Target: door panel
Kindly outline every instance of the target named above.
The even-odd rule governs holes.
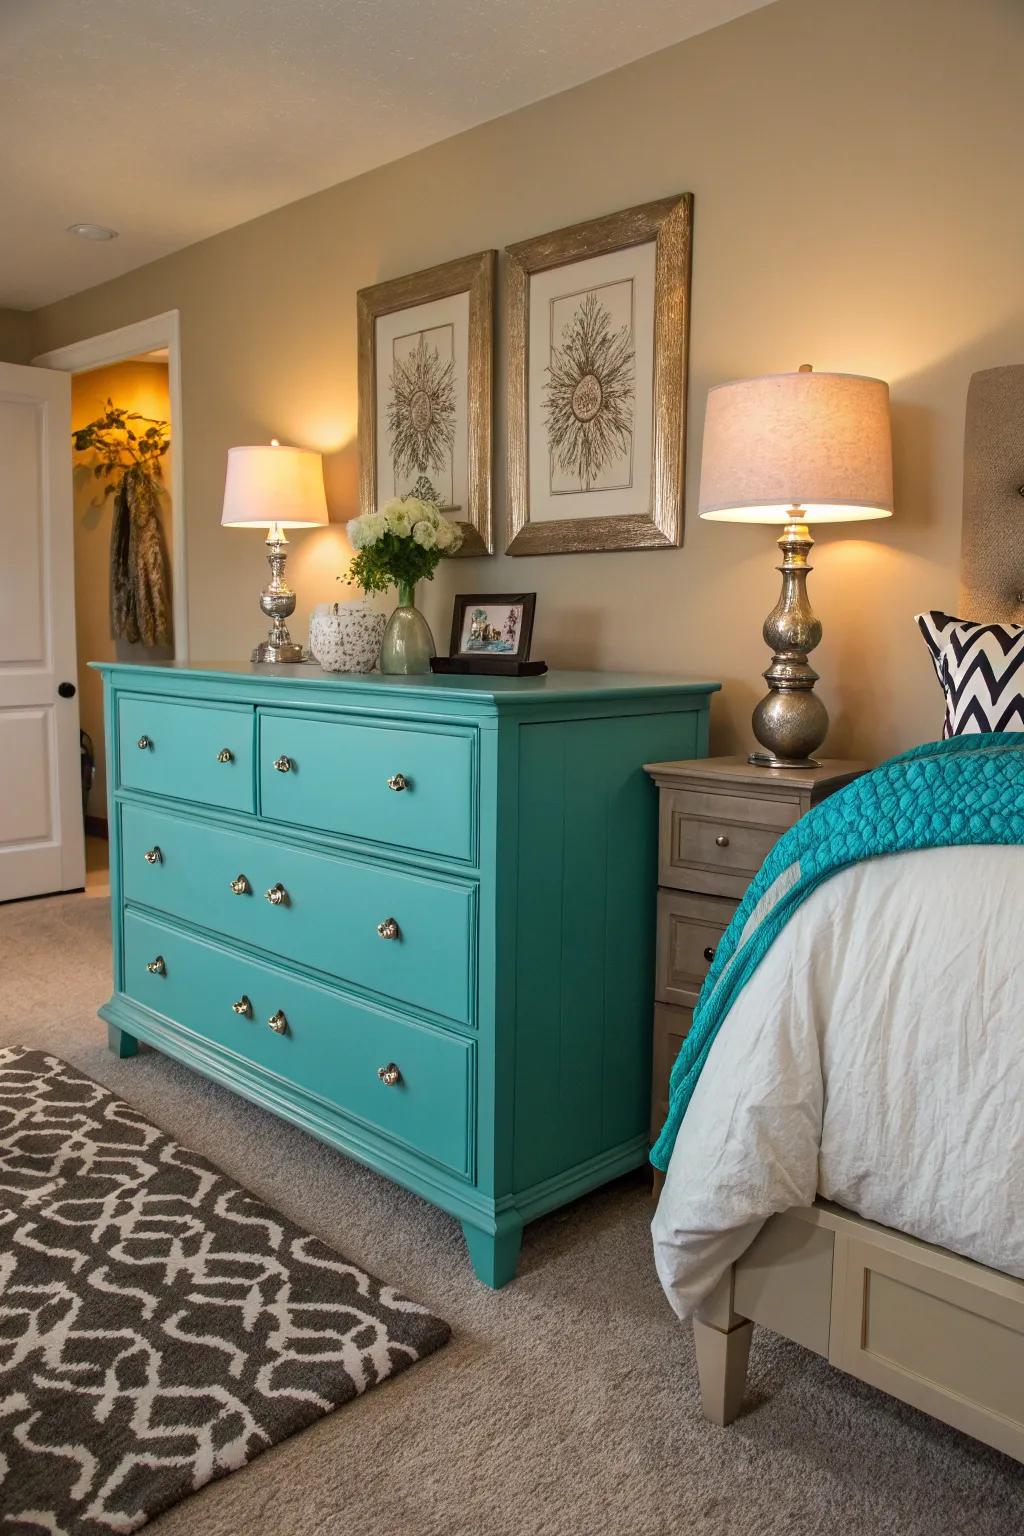
[[[4,539],[4,558],[0,566],[0,761],[3,765],[0,817],[0,901],[81,887],[84,883],[84,849],[79,766],[79,719],[77,697],[62,700],[57,693],[59,682],[76,678],[69,376],[48,370],[0,364],[0,524]]]

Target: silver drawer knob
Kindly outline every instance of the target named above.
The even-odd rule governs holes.
[[[230,881],[230,888],[233,894],[248,894],[251,890],[251,886],[246,876],[241,873]]]
[[[285,773],[291,771],[292,767],[292,760],[287,756],[283,755],[275,759],[273,766],[278,772]]]
[[[243,994],[240,999],[232,1003],[232,1011],[237,1015],[242,1017],[251,1018],[253,1013],[251,1001],[247,995]]]
[[[395,918],[389,917],[377,925],[377,930],[378,934],[382,939],[389,940],[395,940],[399,938],[400,934],[400,928]]]
[[[284,1012],[279,1010],[267,1021],[270,1029],[277,1034],[284,1035],[288,1030],[288,1022]]]
[[[146,750],[151,748],[153,744],[150,738],[146,735],[141,735],[137,742],[137,746],[139,750]]]
[[[393,791],[398,792],[404,791],[409,787],[407,778],[400,772],[388,778],[387,783],[388,787]]]
[[[216,760],[218,764],[224,764],[231,763],[234,759],[234,754],[229,748],[225,747],[217,753]]]
[[[392,1062],[378,1068],[378,1077],[382,1083],[389,1087],[398,1085],[401,1080],[401,1073],[398,1066]]]
[[[711,946],[706,946],[703,952],[704,958],[709,964],[713,962],[715,957],[715,948]]]
[[[144,859],[148,864],[153,865],[162,862],[162,851],[158,845],[154,845],[154,847],[144,852]]]
[[[164,959],[161,955],[157,955],[154,959],[147,963],[146,968],[149,973],[157,975],[162,975],[166,974],[166,967]]]
[[[265,892],[266,901],[275,906],[287,903],[288,899],[288,894],[286,888],[279,882]]]
[[[724,834],[719,834],[715,840],[716,846],[720,848],[727,848],[730,844],[730,840],[728,836]]]

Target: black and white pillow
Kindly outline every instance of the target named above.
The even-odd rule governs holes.
[[[962,734],[1024,730],[1024,625],[965,621],[936,610],[915,616],[930,654],[947,702],[943,734],[946,738]]]

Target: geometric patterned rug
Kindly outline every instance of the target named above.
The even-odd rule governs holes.
[[[55,1536],[134,1531],[169,1506],[444,1345],[449,1325],[352,1265],[181,1146],[95,1082],[48,1053],[0,1047],[0,1531]]]

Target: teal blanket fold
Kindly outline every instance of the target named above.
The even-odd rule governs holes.
[[[651,1153],[651,1162],[661,1171],[667,1168],[680,1124],[714,1041],[732,1005],[781,931],[809,895],[824,881],[856,862],[898,852],[975,844],[1024,844],[1024,733],[993,733],[958,737],[921,746],[885,762],[811,810],[777,842],[747,892],[717,949],[694,1014],[693,1024],[671,1073],[667,1120]]]

